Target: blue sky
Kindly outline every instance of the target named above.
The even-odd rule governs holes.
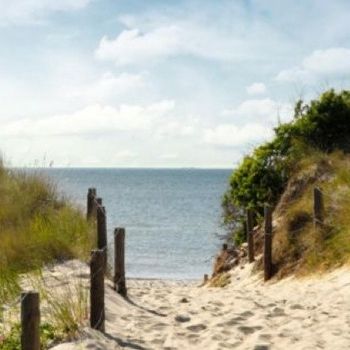
[[[116,167],[232,167],[255,145],[271,137],[273,126],[280,120],[290,120],[294,103],[299,97],[308,100],[328,88],[333,87],[338,89],[350,87],[350,2],[346,0],[248,0],[212,1],[62,0],[58,2],[50,0],[0,0],[0,148],[6,160],[13,165],[28,166],[52,162],[58,166]]]

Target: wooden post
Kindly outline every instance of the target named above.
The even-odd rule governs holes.
[[[222,246],[222,250],[225,251],[228,249],[228,246],[225,242]]]
[[[320,189],[316,187],[314,189],[314,226],[317,227],[321,227],[323,224],[324,216],[324,212],[323,195]]]
[[[120,294],[125,297],[127,295],[127,291],[125,277],[125,228],[116,228],[114,232],[114,244],[115,242],[114,251],[115,256],[114,263],[114,286],[116,291]]]
[[[95,204],[96,190],[95,188],[90,188],[88,189],[87,200],[87,218],[88,220],[92,218],[93,216],[94,208]]]
[[[22,329],[21,334],[21,350],[40,350],[40,310],[39,306],[40,300],[39,293],[34,291],[24,292],[21,295],[21,325]]]
[[[272,212],[270,207],[266,205],[265,204],[264,213],[265,224],[264,231],[264,279],[265,281],[269,280],[272,276]]]
[[[106,218],[106,214],[105,207],[101,206],[98,206],[97,209],[97,248],[104,251],[104,271],[106,274],[107,268],[107,235]]]
[[[254,254],[255,256],[254,247],[253,227],[254,226],[253,221],[253,211],[250,209],[248,209],[247,212],[246,222],[247,228],[247,235],[248,251],[248,255],[249,263],[255,262],[254,261]]]
[[[105,314],[104,291],[104,254],[103,250],[91,250],[90,275],[91,282],[90,287],[90,322],[91,328],[104,332],[105,330]]]
[[[102,206],[102,198],[98,197],[100,198],[95,197],[94,204],[93,208],[92,217],[94,220],[97,220],[97,211],[98,207]]]
[[[207,283],[209,279],[208,274],[204,274],[204,283]]]

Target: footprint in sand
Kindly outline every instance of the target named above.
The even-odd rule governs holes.
[[[231,343],[220,342],[218,345],[219,345],[220,349],[232,349],[241,345],[241,342]]]
[[[243,317],[239,316],[233,318],[228,321],[219,323],[217,325],[218,327],[233,326],[241,323],[242,322],[246,321],[247,320]]]
[[[272,311],[267,314],[267,317],[277,317],[286,316],[284,309],[276,307],[272,310]]]
[[[271,348],[267,345],[255,345],[253,349],[254,350],[268,350]]]
[[[298,304],[294,304],[290,306],[290,309],[293,310],[304,310],[304,307],[302,305]]]
[[[194,332],[199,332],[204,330],[208,327],[203,324],[198,324],[196,325],[192,325],[187,327],[188,330]]]
[[[240,313],[240,316],[246,319],[250,317],[254,316],[254,313],[250,311],[247,311]]]
[[[264,327],[259,326],[255,326],[251,327],[247,326],[242,326],[238,327],[238,330],[242,332],[243,334],[248,335],[255,333],[257,331],[262,329]]]

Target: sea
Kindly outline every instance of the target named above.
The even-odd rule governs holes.
[[[109,256],[113,256],[113,247],[112,240],[114,228],[123,226],[126,231],[126,275],[131,278],[190,279],[201,279],[205,273],[211,274],[213,259],[221,246],[225,231],[221,224],[221,199],[228,186],[228,180],[231,170],[215,169],[125,169],[50,168],[41,171],[53,180],[59,191],[85,210],[88,187],[96,187],[98,197],[102,198],[107,214],[107,225],[109,245]]]

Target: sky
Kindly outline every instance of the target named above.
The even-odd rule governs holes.
[[[14,166],[102,167],[179,167],[232,168],[256,145],[273,137],[273,127],[280,122],[292,120],[294,102],[300,98],[308,101],[329,88],[343,89],[350,88],[350,0],[150,0],[0,0],[0,151],[7,164]]]

